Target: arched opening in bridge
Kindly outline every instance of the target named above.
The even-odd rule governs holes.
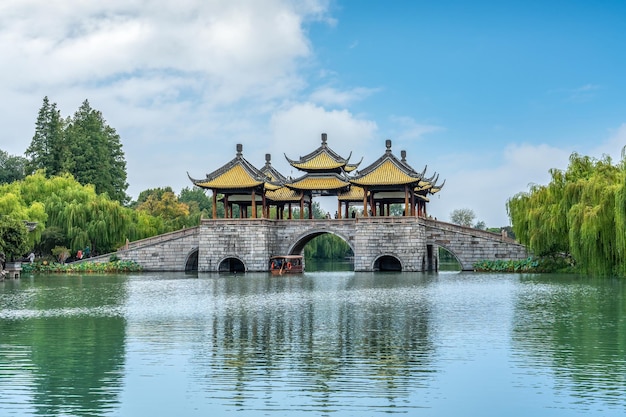
[[[198,270],[198,249],[197,249],[192,252],[189,255],[186,261],[185,266],[185,272],[197,272]]]
[[[239,259],[230,257],[232,258],[227,258],[222,261],[219,265],[218,271],[222,273],[227,272],[234,273],[245,272],[245,266],[243,262]]]
[[[402,271],[402,266],[400,261],[396,257],[388,255],[383,255],[385,256],[381,256],[375,260],[373,269],[376,271],[395,271],[399,272]]]
[[[354,253],[349,243],[340,236],[333,233],[322,231],[316,231],[300,239],[291,250],[291,254],[303,254],[305,261],[305,271],[350,271],[354,270]]]
[[[461,271],[461,264],[455,254],[443,247],[440,246],[436,248],[438,256],[438,263],[439,267],[438,270],[443,271]]]

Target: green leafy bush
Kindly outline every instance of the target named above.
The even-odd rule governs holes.
[[[45,261],[43,262],[30,263],[22,265],[22,273],[42,273],[46,274],[59,273],[78,273],[82,274],[89,273],[109,273],[132,272],[139,272],[143,270],[143,267],[134,261],[117,260],[112,262],[87,262],[64,264],[55,262],[49,263]]]

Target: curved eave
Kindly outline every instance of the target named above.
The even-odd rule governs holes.
[[[344,168],[345,171],[348,172],[352,172],[357,169],[362,162],[363,160],[363,158],[361,158],[361,159],[358,163],[354,164],[346,164]]]

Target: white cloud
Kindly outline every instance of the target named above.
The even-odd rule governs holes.
[[[501,162],[495,165],[489,160],[492,156],[473,152],[454,158],[440,159],[436,161],[437,170],[445,177],[446,183],[439,195],[431,196],[430,214],[441,220],[448,221],[450,213],[455,209],[468,208],[474,211],[478,220],[484,221],[488,227],[498,227],[510,224],[506,211],[506,201],[517,193],[527,191],[530,184],[547,184],[550,179],[549,171],[551,168],[566,169],[570,152],[544,144],[537,145],[525,144],[512,144],[499,151]]]
[[[146,186],[171,185],[175,188],[189,185],[185,172],[205,174],[212,167],[221,165],[234,155],[234,143],[259,142],[245,147],[254,150],[270,143],[267,121],[280,102],[296,99],[306,85],[302,65],[312,58],[306,23],[312,21],[336,24],[327,14],[328,0],[207,1],[199,0],[164,1],[116,0],[93,2],[8,0],[0,3],[0,95],[2,99],[0,119],[7,137],[1,139],[1,146],[12,154],[22,154],[32,138],[36,116],[44,95],[56,103],[64,116],[70,116],[86,98],[120,134],[126,156],[131,194],[136,195]]]
[[[346,110],[329,110],[311,103],[298,103],[289,106],[275,113],[272,117],[270,124],[272,138],[271,153],[277,156],[272,159],[284,160],[283,153],[293,159],[297,159],[317,148],[321,143],[321,133],[326,133],[328,137],[328,146],[336,152],[345,157],[352,153],[351,161],[358,162],[372,144],[377,127],[375,122],[357,117]],[[292,175],[291,172],[282,172],[286,175]],[[292,174],[298,176],[298,172]],[[284,169],[288,168],[283,164]],[[279,170],[278,166],[273,162]]]
[[[379,91],[379,89],[373,88],[368,88],[360,87],[342,91],[331,87],[325,86],[314,91],[311,95],[310,99],[314,102],[325,105],[338,106],[346,106],[354,102],[362,100]]]
[[[394,115],[389,118],[394,126],[393,137],[401,143],[409,143],[413,141],[421,139],[425,134],[446,130],[443,127],[431,124],[425,124],[416,122],[413,118],[405,116],[396,116]]]
[[[608,140],[592,147],[590,154],[598,159],[604,155],[610,155],[614,164],[622,160],[622,154],[626,149],[626,123],[622,123],[617,129],[611,130]]]

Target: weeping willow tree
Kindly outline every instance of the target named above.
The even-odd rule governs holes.
[[[348,256],[352,255],[352,251],[349,245],[341,238],[335,235],[329,233],[325,233],[311,240],[305,247],[304,252],[305,258],[309,259],[313,258],[320,259],[343,259]]]
[[[606,275],[615,274],[626,275],[626,159],[623,154],[621,164],[614,165],[608,155],[599,160],[573,153],[568,168],[565,172],[556,169],[550,170],[551,182],[546,186],[533,185],[528,192],[515,195],[507,203],[507,209],[516,235],[519,241],[528,246],[537,256],[567,255],[572,257],[582,272]]]
[[[110,199],[107,194],[97,194],[93,186],[80,184],[69,174],[46,178],[42,170],[19,181],[0,187],[0,211],[18,219],[37,222],[37,229],[29,234],[31,248],[39,245],[39,248],[48,247],[41,239],[47,236],[46,232],[50,230],[56,243],[68,248],[73,254],[87,247],[100,253],[114,251],[125,243],[126,239],[135,240],[166,232],[162,219],[125,207],[118,201]]]

